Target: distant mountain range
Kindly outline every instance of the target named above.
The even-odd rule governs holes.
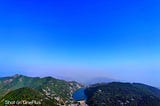
[[[50,77],[41,78],[37,77],[29,77],[17,74],[17,75],[12,76],[10,77],[6,77],[0,78],[0,106],[3,105],[5,99],[11,99],[13,102],[12,98],[17,99],[14,97],[19,97],[23,96],[21,95],[22,94],[26,95],[26,96],[23,97],[27,97],[27,95],[28,94],[33,94],[33,96],[40,95],[36,98],[39,99],[41,98],[43,104],[47,103],[45,102],[46,100],[51,101],[56,101],[53,103],[60,104],[58,105],[66,104],[72,102],[72,96],[73,92],[82,87],[84,86],[74,81],[66,81],[57,79]],[[22,93],[20,94],[19,94],[20,91]],[[24,100],[25,98],[22,97]],[[29,97],[32,98],[32,96]],[[33,99],[35,99],[34,97]],[[24,89],[21,89],[22,88]],[[28,89],[29,88],[31,89]]]
[[[105,77],[96,77],[98,78],[94,78],[85,82],[85,85],[90,85],[98,83],[108,83],[117,81],[117,80]]]

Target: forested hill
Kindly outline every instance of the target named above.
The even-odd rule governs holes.
[[[50,77],[41,78],[37,77],[31,77],[20,75],[15,75],[10,77],[6,77],[0,78],[0,98],[4,97],[4,96],[10,92],[20,88],[27,87],[35,90],[46,96],[48,98],[54,99],[58,101],[60,102],[58,103],[64,104],[72,101],[72,96],[73,92],[82,87],[82,85],[81,84],[74,81],[66,81],[57,79]]]
[[[87,88],[86,87],[85,93],[88,98],[87,101],[86,101],[89,106],[160,106],[160,90],[158,89],[147,85],[135,83],[129,83],[111,82],[113,83],[103,84],[96,84],[91,86]]]
[[[20,88],[10,92],[4,96],[4,97],[0,99],[0,106],[12,105],[21,106],[37,106],[35,105],[40,106],[58,106],[57,103],[58,105],[58,101],[56,101],[53,97],[52,99],[50,98],[45,97],[42,93],[38,91],[31,88],[25,87],[24,88]]]

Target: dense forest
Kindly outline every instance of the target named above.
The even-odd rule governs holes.
[[[88,99],[87,99],[86,103],[90,106],[160,106],[160,90],[156,88],[142,84],[135,83],[131,84],[132,83],[128,83],[112,82],[114,83],[102,84],[96,84],[91,86],[87,88],[86,87],[85,94],[86,94]]]

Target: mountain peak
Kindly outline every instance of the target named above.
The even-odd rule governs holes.
[[[12,75],[14,76],[12,77],[16,78],[20,76],[23,76],[19,74]]]

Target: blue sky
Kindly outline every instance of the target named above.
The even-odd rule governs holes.
[[[159,32],[160,24],[160,2],[157,0],[123,0],[125,1],[117,0],[110,1],[104,0],[58,0],[44,0],[46,1],[38,0],[7,0],[3,1],[0,1],[0,71],[0,76],[12,75],[17,73],[35,76],[46,76],[50,75],[60,77],[70,78],[79,80],[84,79],[89,79],[95,77],[109,77],[125,81],[140,82],[160,87],[160,81],[159,77],[160,73],[160,30]]]

